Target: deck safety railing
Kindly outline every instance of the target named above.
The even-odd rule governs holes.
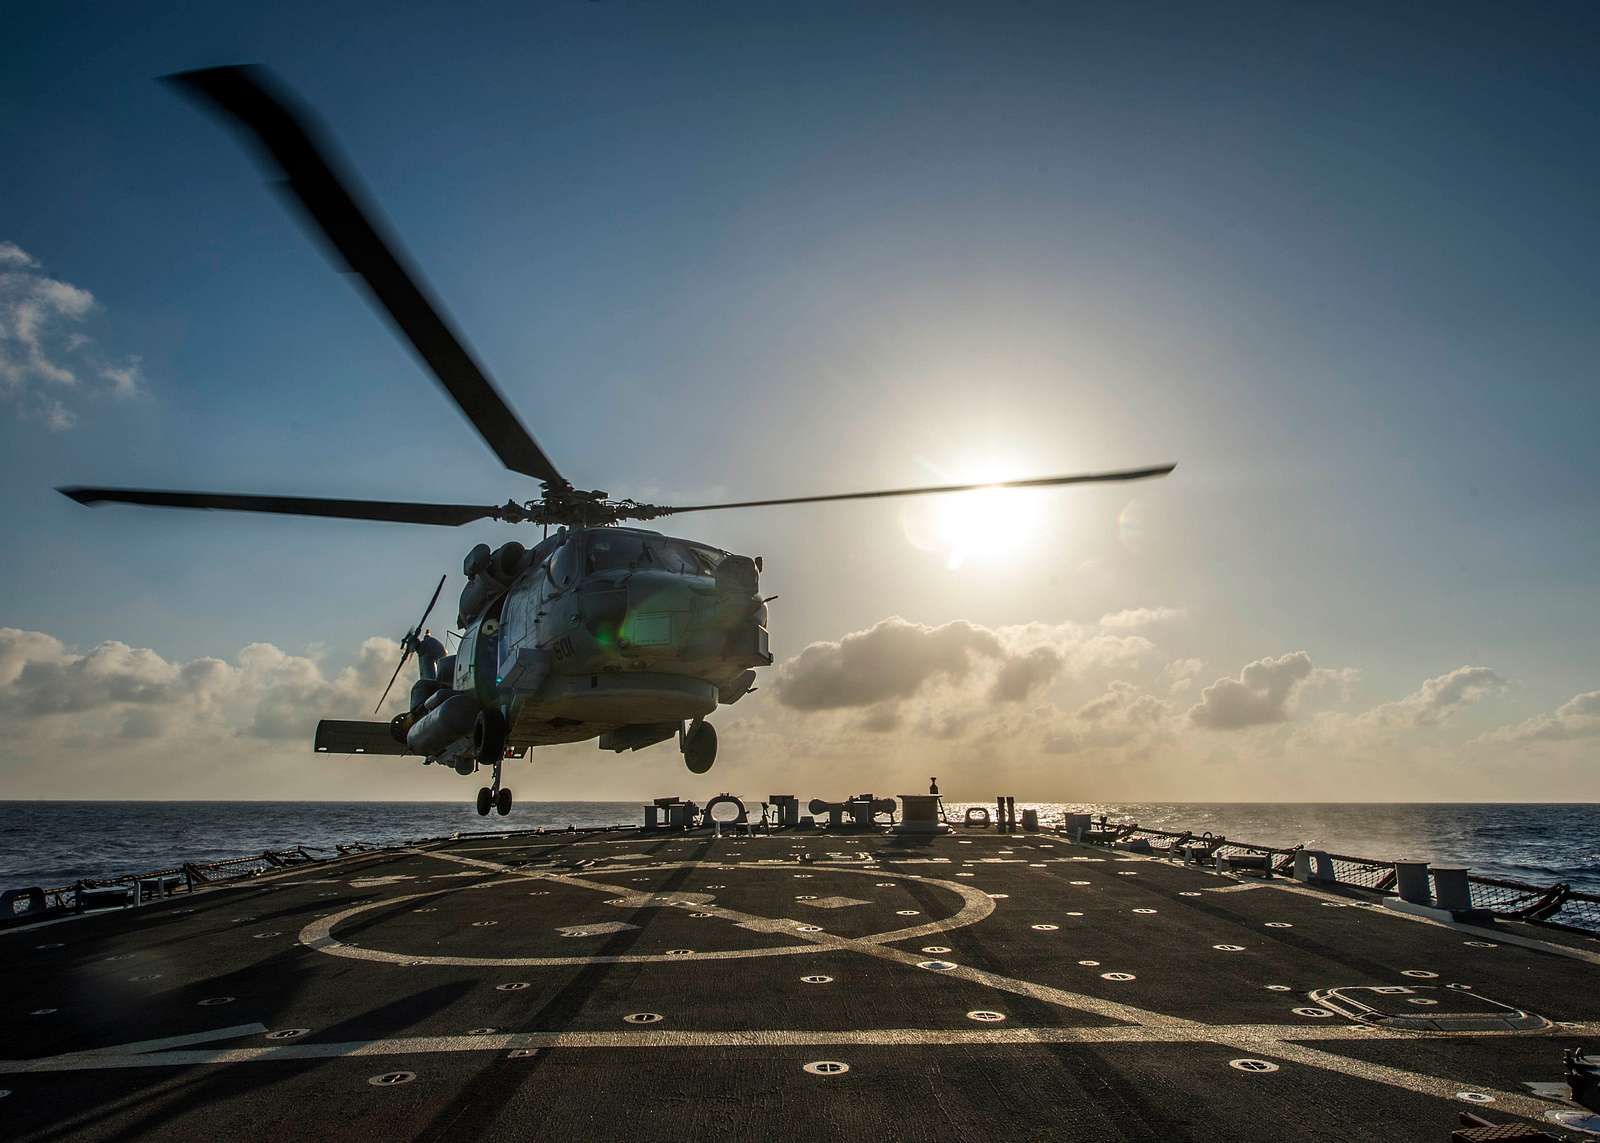
[[[1472,874],[1468,878],[1473,906],[1508,920],[1518,920],[1567,929],[1591,935],[1600,934],[1600,895],[1573,889],[1567,884],[1542,885]],[[1212,859],[1251,854],[1271,856],[1274,873],[1290,873],[1296,851],[1303,847],[1284,848],[1138,826],[1136,822],[1112,826],[1097,824],[1099,834],[1114,834],[1118,841],[1147,840],[1155,850],[1168,850],[1184,844],[1206,843]],[[1397,877],[1394,861],[1328,853],[1336,884],[1386,893],[1393,890]]]
[[[332,850],[301,846],[199,863],[182,863],[170,867],[100,879],[84,879],[66,886],[9,890],[0,895],[0,925],[93,908],[135,905],[210,885],[252,877],[280,869],[356,855],[417,846],[461,838],[492,837],[551,832],[581,834],[626,830],[625,825],[597,827],[569,827],[565,830],[546,829],[463,831],[448,836],[382,844],[359,841],[334,845]]]

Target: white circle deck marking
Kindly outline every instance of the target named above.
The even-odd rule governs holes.
[[[839,1061],[824,1060],[811,1062],[803,1065],[803,1070],[812,1074],[827,1076],[842,1074],[850,1070],[850,1066],[846,1063]]]
[[[53,1007],[46,1007],[32,1010],[29,1015],[38,1016],[53,1014],[60,1010]]]
[[[659,1022],[665,1018],[661,1014],[652,1012],[640,1012],[626,1015],[622,1018],[624,1022],[632,1024],[649,1024]]]
[[[1467,947],[1482,948],[1498,948],[1496,943],[1478,940],[1467,940],[1462,943]]]
[[[1456,1098],[1470,1103],[1485,1104],[1496,1102],[1494,1097],[1481,1092],[1471,1091],[1462,1091],[1456,1093]]]
[[[1157,913],[1157,910],[1153,908],[1135,908],[1130,911],[1136,914],[1153,914]]]
[[[1325,1009],[1312,1007],[1297,1007],[1290,1010],[1295,1014],[1303,1017],[1314,1018],[1328,1018],[1334,1014],[1330,1011]]]
[[[1137,977],[1133,974],[1121,972],[1107,972],[1100,974],[1102,978],[1109,981],[1119,982],[1134,981]]]
[[[518,991],[527,989],[530,985],[526,982],[508,982],[496,986],[496,990],[503,991]]]
[[[1199,891],[1180,891],[1179,895],[1187,897],[1198,897],[1202,895]]]
[[[1235,944],[1222,943],[1211,946],[1214,950],[1229,952],[1243,951],[1243,947]]]
[[[232,996],[217,996],[203,999],[197,1003],[197,1006],[218,1006],[232,1003],[236,998]]]
[[[939,960],[931,960],[927,961],[918,962],[917,967],[934,971],[944,971],[952,969],[956,967],[953,963]]]
[[[1229,1061],[1229,1066],[1235,1069],[1249,1073],[1267,1073],[1279,1071],[1279,1065],[1265,1060],[1250,1058],[1242,1058]]]
[[[968,1019],[980,1022],[1003,1022],[1007,1017],[1001,1013],[989,1010],[977,1010],[966,1013]]]
[[[1044,924],[1035,924],[1030,927],[1036,931],[1049,932],[1058,931],[1059,926],[1052,924],[1042,923]]]
[[[1266,922],[1264,927],[1279,929],[1287,929],[1295,927],[1291,923],[1283,922]]]
[[[833,982],[834,977],[823,975],[809,975],[800,978],[802,982],[810,984],[825,984]]]
[[[1283,992],[1292,991],[1292,989],[1288,986],[1273,984],[1265,986],[1267,990],[1278,992]]]
[[[1437,979],[1438,973],[1426,970],[1420,970],[1412,969],[1410,970],[1401,970],[1401,975],[1413,978],[1422,979]]]
[[[297,1038],[308,1033],[311,1029],[305,1028],[288,1028],[265,1033],[264,1038],[277,1041]]]
[[[904,916],[916,916],[921,914],[919,910],[908,910],[897,910],[895,915]]]
[[[550,967],[605,963],[655,963],[667,961],[740,959],[817,953],[819,947],[814,941],[801,944],[705,951],[671,950],[661,954],[638,954],[531,957],[523,956],[485,957],[401,953],[361,946],[332,936],[336,927],[366,912],[450,893],[455,889],[431,889],[419,893],[359,903],[306,926],[298,935],[302,944],[324,954],[384,963],[478,967]],[[887,873],[902,882],[919,884],[945,889],[960,898],[963,906],[953,915],[906,928],[849,938],[853,942],[883,946],[915,938],[932,936],[977,923],[992,914],[995,905],[986,894],[958,883],[907,873]],[[533,877],[567,881],[576,887],[616,894],[616,886],[574,874],[534,874],[507,869],[505,878],[484,883],[485,888],[508,885]],[[830,872],[846,876],[886,876],[884,869],[838,868]],[[705,870],[706,862],[670,862],[661,869]],[[613,876],[630,872],[629,867],[617,867],[588,877]],[[783,920],[769,917],[754,918],[731,911],[727,915],[736,920]],[[707,889],[726,887],[712,883]]]
[[[1080,960],[1077,962],[1080,966],[1091,967],[1098,967],[1102,963],[1097,960]]]
[[[952,951],[950,947],[937,945],[923,947],[921,951],[928,954],[946,954]]]
[[[470,1029],[466,1033],[467,1035],[474,1036],[492,1035],[498,1030],[492,1027],[479,1027]]]

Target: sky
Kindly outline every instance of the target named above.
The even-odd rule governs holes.
[[[803,494],[1178,463],[1157,483],[686,515],[666,530],[764,558],[775,663],[753,694],[717,714],[722,753],[711,775],[693,779],[670,746],[598,759],[593,743],[543,750],[508,779],[521,800],[918,791],[935,774],[947,796],[1090,800],[1600,800],[1600,400],[1599,13],[1590,5],[598,4],[38,5],[10,13],[0,68],[0,798],[468,798],[473,783],[402,759],[327,759],[309,751],[316,720],[368,713],[429,590],[474,545],[518,536],[504,524],[454,529],[73,505],[53,488],[80,484],[492,503],[537,492],[495,459],[220,127],[156,80],[184,67],[262,62],[316,107],[456,324],[546,451],[578,485],[667,502]]]

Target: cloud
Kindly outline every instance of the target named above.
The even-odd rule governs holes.
[[[815,711],[864,707],[910,699],[933,685],[959,685],[977,679],[968,700],[990,703],[1018,703],[1063,676],[1136,664],[1154,645],[1140,636],[1107,634],[1074,624],[1032,624],[990,629],[961,620],[931,627],[892,617],[835,641],[816,642],[778,667],[773,690],[780,703],[793,709]],[[950,725],[948,713],[938,723]]]
[[[931,628],[893,616],[864,631],[855,632],[836,642],[815,642],[780,667],[773,689],[782,704],[801,710],[818,710],[870,706],[889,700],[911,697],[926,683],[937,678],[964,678],[972,668],[974,659],[1003,657],[1004,651],[995,632],[960,620]]]
[[[1129,609],[1103,615],[1099,622],[1102,627],[1110,629],[1137,629],[1184,618],[1186,613],[1183,609],[1167,607]]]
[[[65,431],[77,422],[77,412],[66,403],[63,394],[85,392],[84,377],[100,382],[91,391],[126,398],[142,392],[143,384],[140,361],[134,356],[119,363],[105,361],[80,327],[98,307],[91,291],[43,273],[37,260],[13,242],[0,242],[0,395],[13,401],[23,416],[40,420],[53,431]]]
[[[1185,692],[1191,688],[1194,679],[1204,668],[1204,662],[1198,658],[1182,658],[1171,661],[1162,671],[1162,679],[1167,682],[1169,693],[1175,695]]]
[[[0,241],[0,268],[11,269],[31,269],[37,267],[37,262],[29,255],[14,243],[7,241]]]
[[[1376,725],[1418,728],[1437,725],[1448,720],[1463,708],[1487,696],[1504,690],[1508,684],[1498,673],[1486,667],[1462,666],[1440,676],[1426,680],[1417,691],[1398,701],[1376,707],[1360,717]]]
[[[251,644],[240,651],[233,663],[209,656],[173,663],[153,650],[107,640],[84,652],[74,652],[53,636],[40,632],[0,627],[0,715],[16,725],[57,725],[73,720],[79,727],[127,737],[223,735],[309,742],[318,719],[328,717],[371,717],[368,702],[380,690],[400,651],[394,641],[374,637],[363,643],[352,664],[330,676],[316,659],[289,654],[268,643]]]
[[[1542,714],[1521,723],[1499,728],[1476,739],[1477,743],[1507,742],[1560,741],[1600,736],[1600,690],[1577,694],[1552,713]]]
[[[1267,657],[1248,664],[1237,679],[1225,676],[1202,691],[1199,703],[1189,709],[1188,718],[1194,725],[1210,729],[1233,729],[1285,721],[1288,717],[1288,707],[1300,685],[1312,676],[1313,666],[1309,655],[1302,650],[1276,657]]]
[[[1064,723],[1053,728],[1045,738],[1044,749],[1048,753],[1069,754],[1091,749],[1119,746],[1141,738],[1168,733],[1172,730],[1173,709],[1169,703],[1125,681],[1113,681],[1103,694],[1077,708]]]
[[[1041,646],[1004,660],[990,689],[990,698],[1003,702],[1018,702],[1053,680],[1062,670],[1064,659],[1060,652],[1050,647]]]

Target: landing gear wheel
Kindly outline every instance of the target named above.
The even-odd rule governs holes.
[[[479,712],[473,729],[472,744],[477,760],[484,765],[496,764],[503,759],[506,734],[506,722],[499,710],[485,709]]]
[[[504,816],[508,815],[512,807],[513,797],[510,788],[501,788],[494,797],[495,808],[499,815]]]
[[[406,744],[408,732],[412,723],[410,712],[395,716],[389,723],[389,731],[393,739],[402,745]]]
[[[708,723],[700,722],[693,726],[683,737],[682,750],[687,769],[694,774],[704,774],[710,770],[715,760],[717,752],[717,736],[713,727]]]
[[[476,805],[477,811],[480,816],[485,816],[489,815],[491,804],[494,800],[491,790],[487,787],[483,787],[478,791]]]

